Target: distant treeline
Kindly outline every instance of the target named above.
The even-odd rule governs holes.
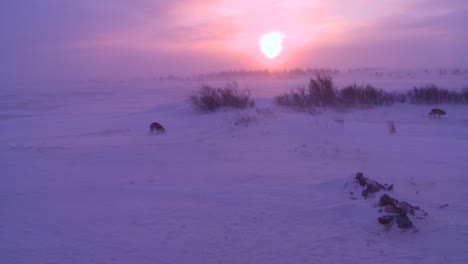
[[[268,78],[266,77],[288,78],[306,76],[314,76],[319,74],[332,75],[336,75],[341,73],[338,69],[328,68],[308,68],[304,69],[300,68],[293,68],[295,69],[283,70],[271,70],[267,69],[257,70],[230,70],[207,73],[199,74],[194,76],[188,77],[183,77],[172,75],[162,76],[158,79],[163,80],[194,80],[192,79],[199,80],[222,79],[227,79],[227,80],[243,78],[262,77]]]
[[[308,68],[304,69],[300,68],[294,68],[296,69],[284,70],[280,70],[272,71],[267,69],[261,70],[234,70],[214,72],[210,73],[196,75],[197,79],[212,79],[227,78],[225,79],[234,78],[262,77],[285,77],[308,76],[313,76],[318,74],[335,75],[340,74],[340,71],[338,69],[324,68]]]
[[[280,78],[311,77],[318,75],[328,75],[335,76],[344,73],[350,74],[359,73],[378,76],[400,77],[405,76],[413,76],[417,74],[436,75],[468,75],[468,69],[456,68],[438,68],[414,70],[389,70],[374,68],[351,68],[343,72],[335,68],[293,68],[295,69],[272,70],[266,69],[258,70],[230,70],[206,73],[190,76],[184,76],[168,75],[159,77],[160,80],[200,80],[200,81],[217,79],[232,80],[242,78],[269,78],[267,77]]]

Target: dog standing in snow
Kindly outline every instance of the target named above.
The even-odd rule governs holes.
[[[160,124],[156,122],[152,122],[154,123],[151,123],[150,128],[150,132],[153,133],[163,133],[165,132],[165,128]]]
[[[431,116],[435,118],[435,117],[437,114],[440,119],[441,115],[445,115],[447,113],[443,110],[439,109],[435,108],[434,110],[433,108],[429,114],[429,116]]]

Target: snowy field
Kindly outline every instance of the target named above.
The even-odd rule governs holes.
[[[440,105],[448,114],[440,119],[432,119],[427,116],[433,106],[401,104],[364,110],[342,111],[329,110],[317,116],[289,111],[273,105],[271,97],[307,83],[307,79],[285,80],[246,80],[238,80],[241,88],[251,88],[257,108],[245,110],[225,110],[211,114],[199,114],[185,100],[201,83],[196,81],[154,81],[65,83],[6,86],[0,89],[0,264],[74,263],[170,264],[189,263],[212,264],[253,263],[468,263],[468,106]],[[388,232],[378,222],[378,194],[372,199],[351,199],[349,190],[356,172],[383,183],[394,183],[395,189],[390,195],[423,208],[429,214],[425,219],[413,221],[417,229],[403,231],[395,226]],[[461,88],[468,85],[467,76],[368,77],[355,75],[335,78],[338,86],[353,83],[370,83],[386,89],[408,89],[416,85],[434,83],[446,88]],[[167,134],[149,135],[149,124],[154,121],[164,124]],[[235,125],[243,116],[257,118],[248,124]],[[387,121],[395,122],[396,134],[389,134]],[[223,84],[227,81],[216,81],[207,84]]]

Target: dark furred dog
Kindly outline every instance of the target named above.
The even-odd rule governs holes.
[[[156,122],[152,122],[154,123],[151,123],[150,128],[150,132],[155,133],[163,133],[165,132],[165,128],[160,124]]]
[[[440,119],[441,115],[445,115],[446,113],[446,112],[440,109],[434,108],[436,109],[432,109],[430,113],[429,114],[429,115],[434,117],[435,118],[436,114]]]

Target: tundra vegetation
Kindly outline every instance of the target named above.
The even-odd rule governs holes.
[[[462,89],[461,91],[444,89],[432,84],[419,87],[415,87],[409,91],[387,91],[375,87],[369,84],[365,85],[352,84],[340,89],[336,87],[331,76],[319,74],[316,77],[311,79],[306,87],[300,87],[275,97],[273,101],[278,105],[301,111],[310,110],[317,108],[328,108],[359,107],[365,105],[375,106],[384,105],[391,105],[395,103],[403,103],[408,102],[414,104],[468,104],[468,88]]]
[[[224,88],[219,88],[206,85],[202,84],[202,85],[197,92],[189,97],[189,101],[194,105],[197,110],[204,112],[213,112],[218,111],[221,107],[241,108],[254,107],[255,103],[253,99],[251,99],[251,95],[249,89],[239,89],[236,82],[232,82],[227,84]]]

